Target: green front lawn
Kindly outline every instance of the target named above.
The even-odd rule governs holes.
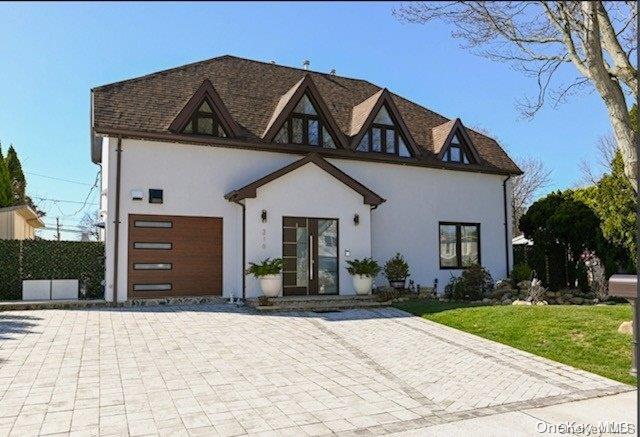
[[[575,367],[626,383],[635,384],[635,379],[630,376],[628,372],[630,366],[632,341],[631,336],[617,333],[618,326],[624,321],[632,320],[631,306],[627,304],[588,306],[552,305],[548,306],[483,306],[460,303],[419,300],[411,300],[395,304],[396,307],[427,319],[452,327]]]

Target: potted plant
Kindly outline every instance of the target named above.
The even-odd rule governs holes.
[[[384,268],[384,273],[389,282],[390,286],[398,290],[405,289],[406,279],[409,275],[409,266],[401,254],[397,253],[394,257],[387,261]]]
[[[282,270],[282,259],[278,258],[272,259],[268,258],[259,263],[249,262],[250,266],[246,271],[247,274],[251,274],[259,280],[261,289],[264,296],[271,297],[277,297],[280,293],[282,286],[282,278],[280,274]]]
[[[353,286],[356,292],[356,294],[361,295],[371,294],[373,279],[381,270],[377,262],[371,258],[365,258],[361,260],[357,259],[347,261],[348,266],[347,269],[352,276],[353,282]]]

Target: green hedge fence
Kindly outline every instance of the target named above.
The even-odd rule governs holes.
[[[20,300],[22,296],[22,281],[30,279],[78,279],[80,287],[80,298],[92,299],[103,298],[102,282],[104,278],[104,242],[94,242],[33,240],[0,240],[0,300]]]

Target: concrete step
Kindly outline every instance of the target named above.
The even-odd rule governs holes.
[[[262,311],[337,311],[346,309],[361,308],[371,308],[388,306],[388,302],[382,302],[378,301],[378,297],[369,295],[365,296],[350,295],[342,296],[291,296],[272,298],[268,299],[268,305],[264,305],[264,300],[254,299],[248,299],[246,304]]]

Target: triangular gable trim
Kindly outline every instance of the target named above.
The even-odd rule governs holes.
[[[324,159],[318,153],[310,153],[305,157],[263,177],[243,187],[226,194],[224,198],[230,201],[237,202],[247,198],[255,198],[257,195],[257,189],[262,186],[299,168],[309,163],[312,163],[319,167],[350,188],[363,196],[364,203],[373,206],[377,206],[385,202],[386,200]]]
[[[267,126],[262,136],[264,141],[272,142],[276,135],[299,101],[305,93],[308,95],[313,105],[315,106],[321,120],[325,122],[326,127],[334,137],[337,148],[344,148],[348,143],[344,135],[335,121],[332,116],[317,87],[308,73],[281,97]]]
[[[459,118],[456,119],[440,149],[437,156],[440,161],[448,149],[453,138],[457,134],[460,136],[463,143],[464,150],[470,152],[475,164],[481,164],[480,157],[466,129]]]
[[[419,156],[421,152],[414,140],[399,111],[393,100],[390,92],[385,88],[377,93],[379,95],[376,102],[369,112],[365,120],[361,125],[359,131],[352,137],[350,147],[355,151],[360,141],[373,122],[376,116],[382,107],[386,106],[391,117],[395,125],[400,131],[405,139],[408,146],[414,157]],[[369,100],[375,97],[375,95],[370,97],[352,109],[352,121],[356,114],[354,111]]]
[[[176,133],[181,133],[189,122],[194,112],[198,110],[205,100],[210,105],[218,119],[230,137],[239,137],[241,132],[239,124],[234,120],[210,81],[206,78],[202,84],[179,113],[169,127],[169,130]]]

